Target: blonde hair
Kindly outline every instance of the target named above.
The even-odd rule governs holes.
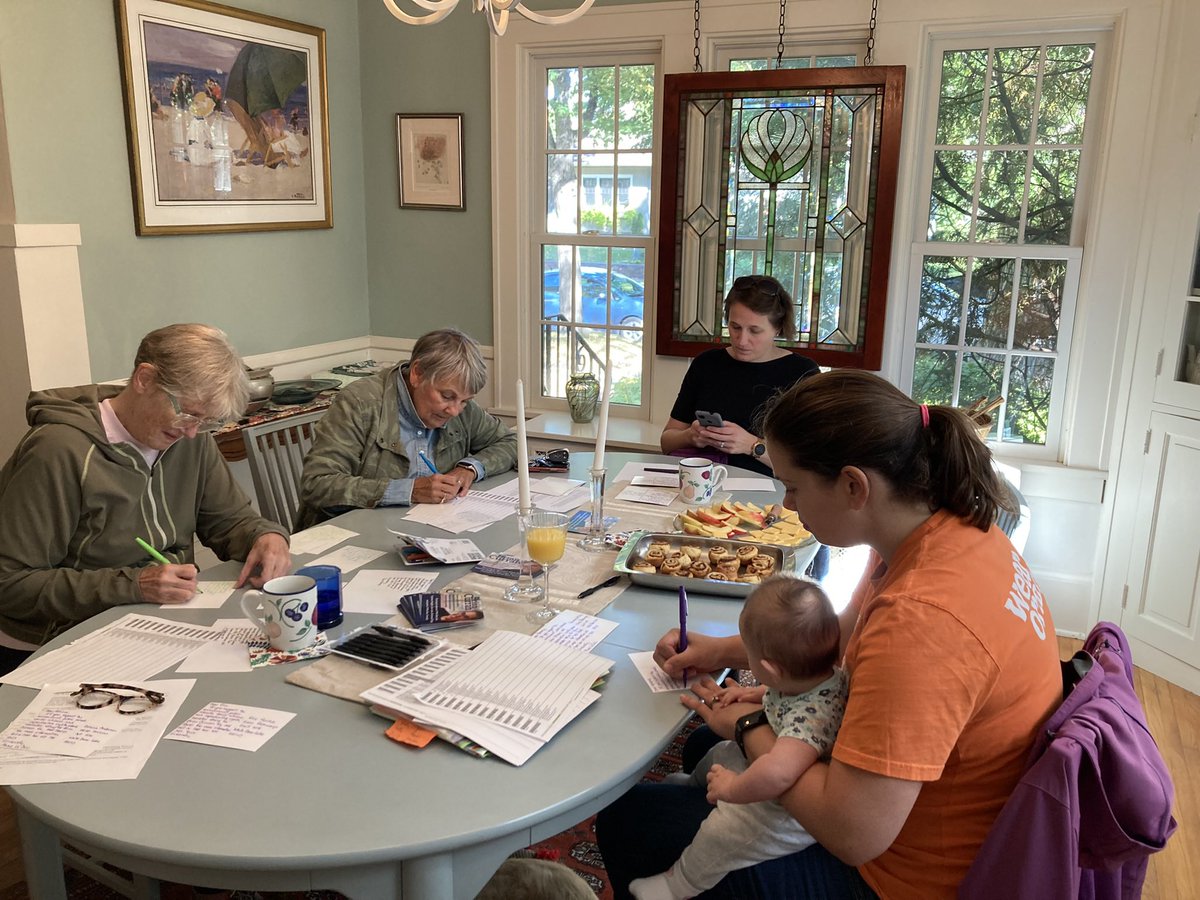
[[[837,661],[840,648],[840,624],[829,597],[815,583],[787,576],[773,576],[760,584],[747,598],[739,619],[739,630],[747,646],[761,658],[771,661],[791,678],[808,678],[827,673]]]
[[[134,370],[144,363],[155,368],[158,385],[184,403],[196,402],[204,405],[209,413],[216,418],[231,419],[240,416],[247,406],[249,395],[249,383],[242,361],[224,332],[214,327],[196,323],[170,325],[151,332],[142,339],[135,358]]]
[[[446,328],[429,332],[419,338],[413,348],[410,359],[410,365],[417,364],[419,371],[419,377],[422,382],[451,381],[461,385],[470,395],[478,394],[486,384],[487,372],[486,365],[477,343],[463,332],[455,328]]]

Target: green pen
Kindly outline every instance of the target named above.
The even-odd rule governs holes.
[[[171,561],[165,557],[162,553],[140,537],[135,537],[136,543],[149,555],[156,561],[165,565],[172,565]],[[196,593],[203,593],[197,585]]]

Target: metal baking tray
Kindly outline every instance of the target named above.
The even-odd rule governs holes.
[[[683,534],[634,532],[618,554],[614,567],[615,571],[628,575],[633,583],[676,592],[681,585],[690,593],[703,593],[720,596],[745,598],[756,585],[752,583],[717,581],[686,576],[639,572],[632,569],[630,565],[641,560],[652,543],[663,542],[668,544],[670,549],[680,549],[684,544],[700,546],[706,552],[715,547],[722,547],[735,553],[738,547],[747,546],[746,542]],[[760,552],[775,559],[774,573],[794,573],[796,559],[795,548],[768,544],[752,544]]]

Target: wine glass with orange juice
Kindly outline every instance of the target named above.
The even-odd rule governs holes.
[[[562,514],[535,510],[530,514],[526,536],[527,551],[531,559],[541,564],[543,568],[542,606],[527,615],[528,620],[535,623],[543,623],[553,618],[559,612],[549,606],[550,599],[549,578],[552,565],[564,556],[569,518]]]

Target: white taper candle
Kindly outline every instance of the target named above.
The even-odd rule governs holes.
[[[601,397],[601,405],[598,423],[593,468],[598,469],[604,468],[604,462],[608,423],[611,386],[611,359],[605,368]]]
[[[517,446],[517,460],[519,495],[519,511],[524,512],[530,510],[529,460],[526,430],[524,388],[522,379],[518,378],[516,383],[517,393],[516,420]]]

